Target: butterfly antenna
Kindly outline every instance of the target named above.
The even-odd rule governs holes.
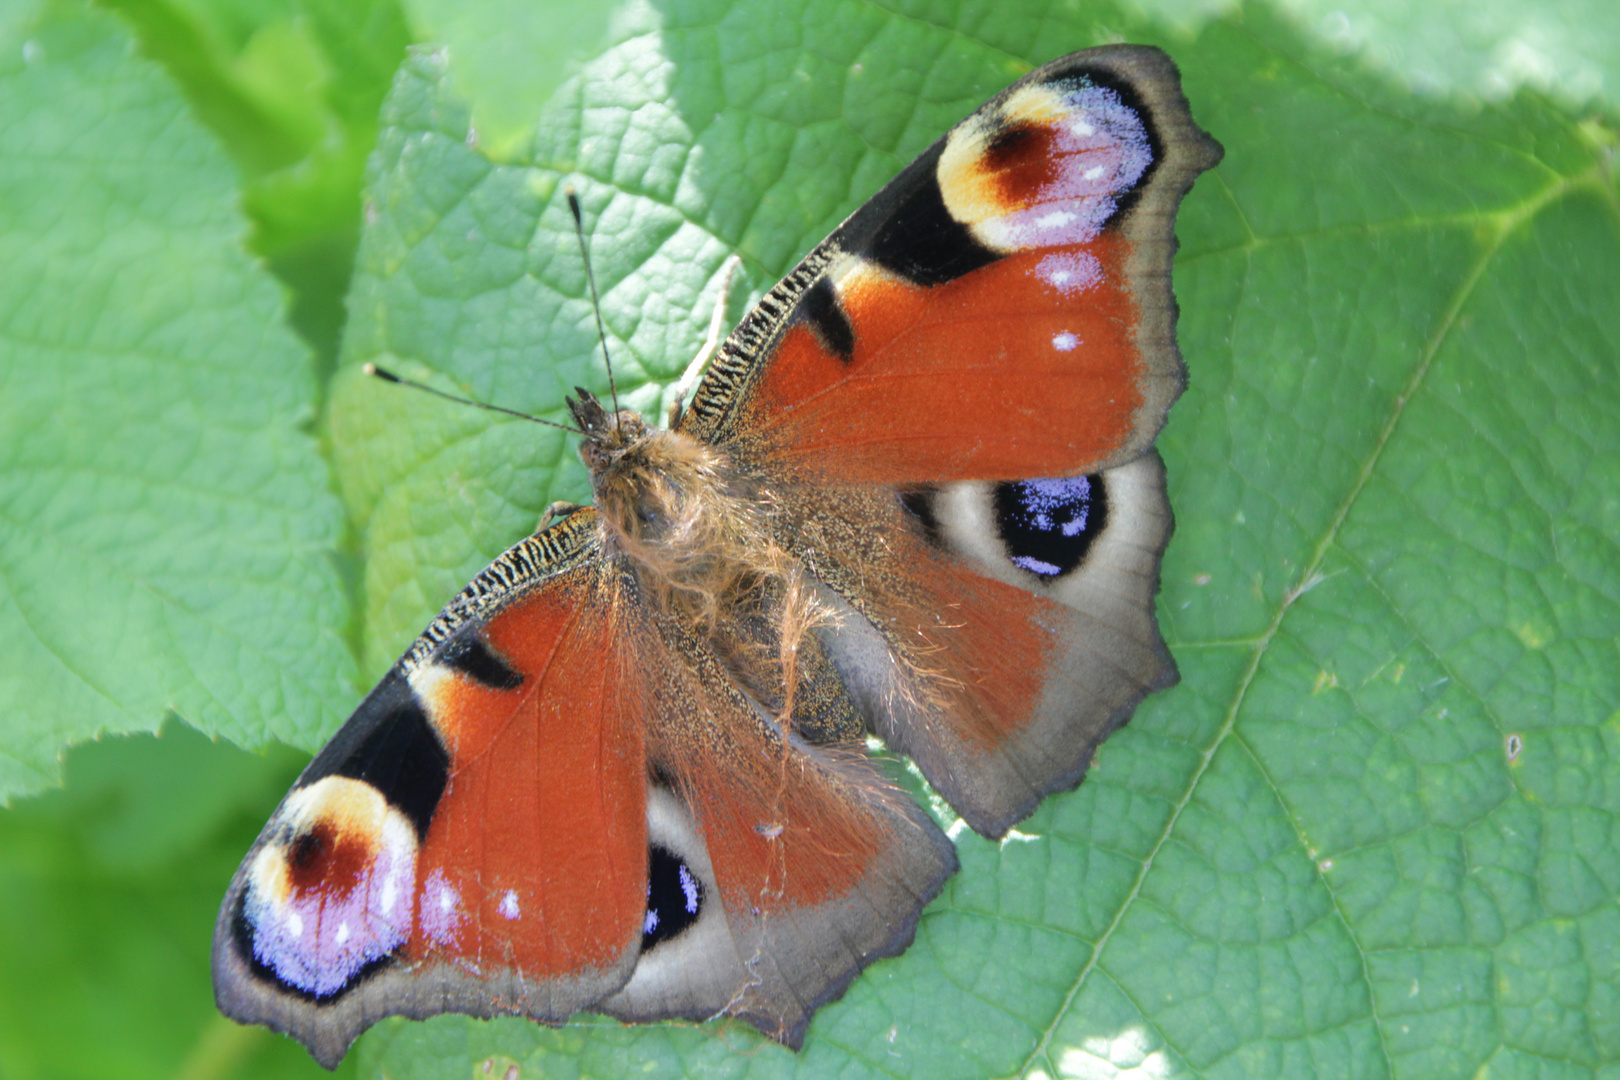
[[[607,372],[616,430],[620,424],[618,399],[598,293],[583,227],[581,206],[575,190],[571,184],[566,189],[566,198],[575,223],[577,239],[591,296],[594,314]]]
[[[506,415],[580,435],[585,434],[581,429],[510,409],[447,393],[426,384],[397,375],[372,363],[366,363],[362,369],[365,374],[392,383],[419,390],[450,401]]]

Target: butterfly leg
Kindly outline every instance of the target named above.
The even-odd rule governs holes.
[[[583,505],[564,500],[555,500],[542,513],[534,533],[541,532],[548,528],[554,520],[567,517],[584,508]]]
[[[720,341],[722,327],[732,282],[741,261],[740,257],[734,254],[726,260],[721,269],[720,287],[705,341],[673,389],[673,396],[668,412],[667,426],[673,430],[682,416],[685,400],[697,383],[704,369]]]

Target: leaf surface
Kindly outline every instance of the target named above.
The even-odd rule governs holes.
[[[1410,95],[1423,64],[1390,79],[1389,25],[1418,19],[1409,55],[1448,59],[1439,84],[1472,86],[1478,57],[1512,58],[1513,32],[1448,56],[1435,31],[1561,23],[1543,42],[1573,79],[1620,48],[1605,9],[1502,3],[1380,16],[1372,3],[1344,8],[1351,29],[1385,26],[1351,57],[1324,17],[1230,12],[1195,35],[1164,30],[1133,10],[1036,2],[819,4],[729,0],[623,6],[610,21],[615,45],[561,87],[530,138],[512,134],[554,72],[528,71],[473,48],[479,27],[502,26],[499,2],[452,14],[425,1],[409,8],[417,32],[443,27],[455,51],[412,58],[384,109],[342,366],[329,386],[287,329],[274,286],[241,252],[240,191],[262,227],[322,241],[365,132],[380,59],[403,32],[392,4],[173,2],[205,26],[231,26],[212,87],[248,88],[298,132],[312,115],[344,126],[326,151],[205,118],[236,160],[273,162],[236,176],[173,86],[113,21],[72,4],[13,5],[0,21],[0,627],[0,785],[15,793],[53,782],[63,745],[101,731],[152,730],[171,712],[238,741],[318,743],[358,699],[346,643],[357,626],[367,675],[378,674],[445,600],[556,498],[584,498],[584,474],[566,440],[359,378],[368,358],[486,400],[556,416],[572,385],[606,386],[561,183],[581,188],[622,392],[649,412],[698,346],[727,253],[746,259],[728,319],[940,132],[1034,63],[1106,39],[1157,42],[1180,62],[1195,115],[1228,149],[1183,208],[1176,278],[1191,385],[1162,437],[1177,518],[1159,610],[1184,677],[1110,742],[1083,788],[1050,801],[1003,846],[959,835],[964,869],[930,911],[910,952],[872,968],[818,1017],[797,1057],[735,1024],[627,1028],[586,1016],[555,1032],[522,1021],[387,1023],[359,1044],[359,1071],[402,1077],[530,1076],[1575,1077],[1620,1077],[1620,862],[1615,832],[1620,721],[1620,453],[1613,96],[1581,114],[1525,94],[1481,108]],[[173,732],[75,752],[65,793],[0,814],[0,1074],[10,1076],[279,1075],[309,1061],[284,1041],[219,1021],[208,1000],[205,947],[224,880],[289,777],[285,770]],[[361,559],[360,612],[347,612],[333,485],[342,493]],[[346,58],[315,94],[295,78],[308,58]],[[305,427],[327,399],[331,472]],[[577,55],[585,30],[553,43]]]
[[[7,26],[0,48],[0,377],[0,637],[0,700],[6,705],[0,760],[0,800],[56,782],[64,746],[106,732],[153,730],[172,713],[208,732],[254,746],[274,737],[310,745],[333,725],[354,681],[351,655],[344,644],[345,596],[331,557],[341,521],[327,466],[308,431],[315,388],[310,357],[286,327],[278,289],[242,252],[235,178],[222,155],[154,65],[135,56],[116,20],[64,3]]]
[[[306,759],[288,747],[260,758],[177,724],[168,724],[159,738],[139,734],[75,748],[65,762],[65,786],[0,814],[0,1066],[6,1080],[175,1080],[287,1080],[329,1076],[298,1046],[261,1028],[241,1027],[223,1018],[214,1006],[210,983],[209,932],[221,892],[266,813]],[[339,1075],[356,1075],[352,1062]]]

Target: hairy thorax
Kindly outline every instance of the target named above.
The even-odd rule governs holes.
[[[612,414],[588,396],[575,405],[575,416],[587,433],[579,453],[591,473],[596,503],[610,548],[629,559],[650,599],[702,637],[736,631],[736,620],[772,615],[777,622],[790,613],[781,610],[784,600],[802,608],[801,568],[772,538],[772,499],[762,482],[738,470],[723,451],[677,432],[653,428],[630,410]]]

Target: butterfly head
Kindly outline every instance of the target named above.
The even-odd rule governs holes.
[[[652,429],[639,414],[627,409],[612,413],[587,389],[576,387],[577,398],[569,398],[565,401],[584,436],[580,451],[581,458],[595,477],[610,467],[630,448],[644,440]]]

